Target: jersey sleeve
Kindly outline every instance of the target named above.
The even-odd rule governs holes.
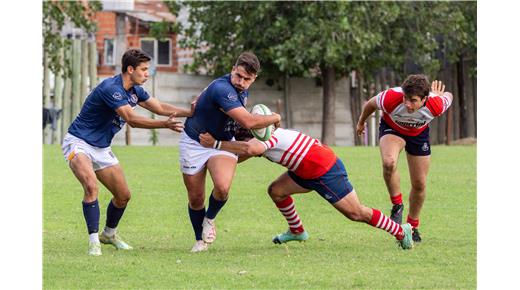
[[[148,93],[147,93],[145,89],[139,86],[136,86],[135,88],[136,94],[138,98],[138,103],[141,102],[143,102],[149,99],[150,97]]]
[[[129,104],[125,93],[120,89],[116,87],[112,88],[111,88],[103,90],[101,94],[100,95],[104,103],[112,109],[115,110],[121,106]]]
[[[396,87],[398,88],[393,88],[380,92],[376,97],[376,102],[378,109],[382,110],[386,113],[392,112],[403,100],[403,95],[402,91],[400,87]]]
[[[215,86],[212,90],[212,98],[215,103],[226,112],[232,109],[243,106],[239,98],[238,93],[234,89],[229,86],[215,84]]]
[[[450,106],[452,102],[448,97],[435,95],[431,94],[426,102],[426,106],[432,113],[435,117],[442,115]]]

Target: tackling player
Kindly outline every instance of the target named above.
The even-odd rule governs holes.
[[[386,231],[396,238],[403,249],[411,249],[413,245],[411,225],[407,224],[403,225],[396,223],[386,216],[379,210],[367,207],[361,204],[354,189],[349,180],[343,163],[330,148],[322,144],[317,140],[295,130],[277,128],[269,140],[264,142],[253,138],[249,131],[241,129],[235,138],[247,140],[249,138],[248,142],[240,141],[229,142],[225,141],[217,141],[208,133],[200,135],[201,143],[206,147],[211,147],[215,143],[220,144],[220,149],[244,156],[256,156],[261,155],[271,161],[288,168],[288,171],[280,176],[268,186],[268,193],[278,209],[287,221],[289,228],[286,232],[273,237],[273,242],[279,244],[291,241],[302,241],[307,240],[309,235],[305,230],[297,212],[291,195],[297,193],[305,193],[315,190],[342,214],[352,221],[363,222]],[[246,136],[246,138],[239,138],[239,135]]]
[[[404,147],[407,154],[407,158],[411,183],[411,188],[409,198],[409,211],[406,222],[411,224],[413,228],[413,241],[422,242],[418,229],[419,225],[419,216],[426,196],[426,179],[429,168],[431,154],[429,136],[429,124],[434,118],[443,114],[451,105],[453,98],[452,94],[444,91],[445,87],[441,81],[434,80],[431,85],[431,93],[429,81],[425,75],[409,75],[401,86],[386,90],[371,98],[364,106],[357,125],[357,134],[362,135],[365,130],[365,120],[377,109],[383,110],[379,129],[380,147],[383,169],[383,175],[393,206],[391,212],[391,219],[398,223],[402,223],[403,202],[400,186],[400,177],[397,167],[398,156]]]
[[[167,128],[179,132],[184,128],[180,121],[176,121],[174,116],[185,117],[191,116],[196,102],[192,103],[191,111],[179,108],[150,97],[146,91],[140,86],[148,80],[151,57],[140,50],[131,48],[122,55],[122,73],[101,82],[89,95],[86,99],[79,114],[71,124],[62,143],[63,154],[74,174],[81,184],[84,190],[83,203],[83,212],[89,235],[89,245],[88,254],[94,256],[102,255],[100,243],[111,244],[118,249],[128,250],[133,248],[120,239],[116,232],[117,226],[131,197],[125,177],[118,160],[111,150],[110,144],[115,134],[127,123],[132,127],[141,128]],[[98,180],[112,193],[113,197],[107,206],[106,225],[103,232],[98,236],[100,212],[98,201]],[[156,114],[170,117],[163,120],[155,120],[138,115],[134,111],[136,104]]]

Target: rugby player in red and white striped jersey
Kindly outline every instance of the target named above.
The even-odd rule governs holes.
[[[366,223],[372,226],[385,230],[396,238],[403,249],[411,249],[413,246],[411,225],[407,224],[402,226],[394,222],[379,210],[367,207],[361,204],[353,187],[350,182],[345,168],[342,162],[329,147],[323,145],[316,139],[294,130],[277,128],[269,140],[264,142],[254,139],[247,130],[241,130],[234,135],[237,140],[250,139],[246,141],[219,141],[220,149],[235,153],[242,157],[256,156],[261,155],[271,161],[288,168],[288,171],[280,176],[268,186],[268,192],[273,201],[286,220],[289,226],[289,230],[274,237],[273,242],[278,244],[293,241],[303,241],[308,239],[308,234],[305,230],[296,209],[291,195],[297,193],[305,193],[315,190],[341,213],[351,220]],[[198,135],[202,145],[209,148],[218,142],[208,133]]]
[[[434,118],[443,114],[451,105],[453,98],[452,94],[444,91],[445,87],[441,81],[434,80],[431,85],[431,93],[429,81],[425,75],[409,75],[400,87],[388,89],[371,98],[364,106],[357,125],[357,134],[362,135],[365,130],[365,120],[377,109],[383,110],[379,129],[380,149],[382,158],[384,179],[393,205],[390,218],[397,223],[402,223],[403,202],[400,186],[400,177],[397,167],[397,161],[403,148],[407,153],[407,158],[411,183],[411,188],[409,198],[409,211],[406,222],[411,224],[414,230],[413,235],[414,242],[420,242],[421,238],[418,230],[420,213],[425,199],[426,189],[426,179],[429,169],[431,152],[429,138],[429,124]]]

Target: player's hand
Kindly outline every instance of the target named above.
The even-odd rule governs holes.
[[[279,113],[272,112],[272,116],[273,115],[277,117],[277,121],[275,123],[281,122],[281,115],[277,114]]]
[[[216,140],[213,137],[210,133],[202,133],[204,134],[199,134],[199,136],[200,144],[204,147],[209,148],[213,148],[214,145]]]
[[[196,97],[190,104],[191,106],[190,115],[189,117],[193,116],[195,111],[198,100],[200,96],[200,95]]]
[[[170,115],[168,119],[165,122],[165,127],[177,132],[182,132],[184,126],[181,121],[179,121],[175,120],[175,115],[177,114],[173,113],[175,114]]]
[[[277,130],[280,126],[281,128],[281,122],[276,122],[274,125]]]
[[[432,82],[431,89],[432,93],[437,94],[435,95],[443,96],[445,88],[445,86],[442,82],[442,81],[435,80]]]
[[[365,132],[365,122],[359,123],[361,122],[358,122],[356,127],[356,131],[358,136],[362,136]]]

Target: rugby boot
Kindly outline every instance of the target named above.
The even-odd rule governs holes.
[[[292,241],[297,241],[301,242],[307,240],[309,236],[307,232],[303,231],[302,233],[296,234],[292,233],[289,229],[287,232],[280,234],[276,235],[278,236],[273,237],[272,242],[276,244],[280,244],[285,243]]]
[[[412,237],[414,242],[416,243],[420,243],[422,240],[420,236],[420,234],[418,230],[418,228],[414,228],[413,231]]]
[[[401,248],[406,250],[408,249],[412,249],[414,245],[413,239],[412,236],[412,230],[413,232],[411,225],[408,223],[407,223],[403,225],[402,226],[404,236],[402,240],[398,240],[398,242]]]
[[[402,220],[403,208],[404,208],[403,204],[394,204],[392,208],[390,218],[391,220],[399,224],[402,224]]]
[[[202,238],[205,243],[210,244],[214,242],[216,238],[216,227],[214,221],[214,219],[209,219],[205,217],[202,224],[203,228],[202,233]]]
[[[131,250],[134,248],[132,247],[122,240],[120,238],[117,234],[113,234],[115,235],[108,237],[107,235],[106,237],[104,233],[100,233],[99,238],[100,242],[104,244],[111,244],[118,250]]]
[[[193,247],[192,246],[191,252],[195,253],[200,252],[207,251],[209,245],[202,240],[197,240]]]
[[[102,254],[101,250],[101,246],[99,242],[93,242],[89,241],[89,245],[88,254],[90,256],[101,256]]]

